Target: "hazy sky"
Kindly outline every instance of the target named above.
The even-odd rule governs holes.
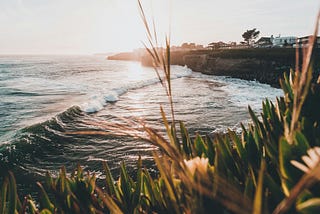
[[[145,33],[139,13],[137,0],[0,0],[0,54],[81,54],[130,50],[141,46],[141,42],[146,40]],[[286,36],[302,36],[311,34],[314,28],[315,18],[320,6],[320,0],[192,0],[141,0],[147,13],[155,17],[160,39],[164,38],[164,33],[169,31],[169,23],[171,23],[171,36],[172,44],[176,45],[186,42],[194,42],[205,45],[214,41],[241,41],[243,32],[248,29],[256,28],[261,31],[261,36],[279,35]]]

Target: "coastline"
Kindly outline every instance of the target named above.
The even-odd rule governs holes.
[[[186,66],[195,72],[200,72],[208,75],[227,76],[247,80],[253,80],[270,85],[273,87],[280,88],[279,78],[282,78],[284,72],[289,73],[291,69],[295,69],[296,53],[296,49],[292,48],[259,48],[255,49],[233,49],[211,50],[197,50],[175,51],[171,52],[171,65],[177,65]],[[133,52],[127,53],[121,53],[108,57],[109,60],[121,60],[140,61],[145,66],[152,66],[152,59],[147,53],[139,55]],[[320,74],[320,49],[314,49],[314,79]]]

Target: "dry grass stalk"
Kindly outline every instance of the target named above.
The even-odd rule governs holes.
[[[172,120],[172,126],[175,131],[175,115],[174,111],[172,91],[171,78],[170,55],[170,36],[166,36],[166,43],[165,50],[159,47],[156,30],[155,27],[155,23],[154,19],[152,20],[153,26],[153,35],[152,32],[142,5],[141,0],[138,0],[139,10],[140,8],[140,14],[144,24],[146,30],[147,38],[149,43],[149,47],[144,43],[145,48],[150,55],[153,61],[154,68],[156,72],[157,76],[167,95],[169,102]],[[162,72],[164,77],[162,79]]]
[[[311,84],[312,78],[311,61],[313,48],[318,34],[318,30],[320,19],[320,12],[319,12],[316,20],[316,24],[315,29],[313,35],[309,37],[309,40],[306,51],[303,55],[303,60],[301,72],[299,72],[298,67],[300,67],[296,64],[296,70],[295,77],[293,81],[293,88],[294,98],[292,118],[290,128],[286,127],[285,133],[290,144],[294,143],[293,142],[293,135],[295,130],[299,129],[299,119],[301,111],[303,105]],[[296,57],[297,63],[299,60],[298,53],[296,53]]]
[[[301,74],[297,69],[298,66],[296,66],[296,71],[294,81],[293,83],[294,101],[292,118],[290,130],[286,130],[287,138],[289,143],[292,144],[293,142],[293,136],[296,130],[299,130],[299,119],[301,111],[303,105],[311,84],[312,76],[311,62],[312,52],[318,33],[318,29],[320,21],[320,11],[317,17],[315,30],[313,36],[310,36],[306,51],[303,56],[303,61]],[[305,190],[309,188],[317,182],[320,178],[320,162],[318,159],[317,162],[313,163],[315,167],[306,171],[303,177],[299,181],[292,189],[289,196],[282,201],[276,208],[272,214],[279,214],[287,212],[292,206],[295,202],[300,194]],[[292,162],[295,166],[299,166],[300,164]]]

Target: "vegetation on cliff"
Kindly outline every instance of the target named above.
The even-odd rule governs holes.
[[[257,37],[259,36],[260,32],[261,31],[257,31],[256,28],[251,29],[253,30],[248,30],[242,34],[242,36],[244,40],[247,45],[252,45]]]

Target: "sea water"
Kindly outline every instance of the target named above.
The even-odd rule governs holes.
[[[112,170],[118,169],[121,161],[125,161],[130,171],[134,171],[137,159],[140,155],[147,166],[152,170],[153,164],[151,152],[158,149],[149,143],[132,137],[120,136],[113,130],[107,135],[79,134],[79,132],[94,131],[108,129],[107,124],[114,124],[128,120],[138,119],[158,130],[163,130],[160,106],[162,106],[170,117],[168,98],[153,68],[144,67],[138,62],[117,61],[107,60],[101,56],[0,56],[0,164],[1,170],[8,169],[12,170],[21,184],[24,188],[38,179],[42,178],[46,172],[56,175],[63,164],[70,172],[78,163],[91,172],[101,173],[101,161],[106,161]],[[171,66],[172,80],[173,102],[177,120],[184,121],[191,133],[205,133],[224,132],[229,128],[239,131],[240,123],[247,123],[249,119],[247,108],[249,104],[257,112],[261,111],[262,101],[267,98],[275,100],[276,96],[282,96],[281,90],[253,81],[248,81],[224,77],[210,76],[192,72],[189,68],[180,66]]]

